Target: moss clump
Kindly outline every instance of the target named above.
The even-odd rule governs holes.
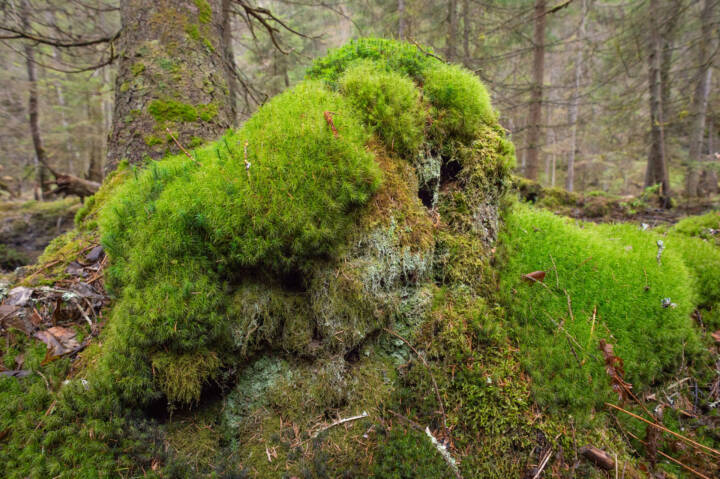
[[[407,157],[416,154],[423,139],[423,129],[425,121],[425,115],[418,90],[410,78],[397,72],[386,71],[369,62],[361,62],[344,73],[339,79],[340,89],[361,114],[364,121],[377,136],[391,149],[398,151],[402,156]]]
[[[155,469],[136,456],[134,443],[149,429],[158,435],[146,450],[149,458],[160,458],[163,477],[191,475],[175,468],[189,462],[194,475],[239,471],[251,477],[328,477],[341,472],[364,478],[372,473],[372,456],[356,444],[365,440],[371,453],[377,441],[374,423],[384,420],[383,406],[396,400],[418,412],[416,416],[437,430],[436,405],[428,395],[427,378],[417,366],[401,381],[396,366],[412,357],[408,349],[383,333],[383,327],[395,327],[413,340],[420,339],[434,367],[453,368],[459,375],[442,380],[442,393],[472,407],[473,417],[484,418],[480,399],[473,402],[461,386],[482,376],[459,374],[483,361],[482,348],[500,329],[492,326],[478,277],[488,278],[486,249],[497,233],[497,207],[514,151],[493,116],[478,116],[484,97],[460,104],[440,95],[426,106],[421,100],[422,80],[436,69],[461,92],[480,92],[479,81],[468,90],[468,76],[458,75],[415,47],[398,42],[362,40],[316,64],[318,75],[267,103],[240,129],[189,153],[149,164],[144,170],[125,168],[123,183],[101,191],[77,219],[81,229],[98,223],[110,264],[104,279],[115,301],[95,357],[86,363],[87,392],[73,381],[62,400],[63,419],[73,427],[55,437],[57,447],[40,456],[39,438],[33,437],[33,455],[41,468],[50,463],[76,466],[75,474],[94,476],[93,463],[107,471],[129,466],[128,476]],[[184,414],[195,405],[209,402],[206,386],[228,383],[237,376],[237,386],[223,399],[224,412],[205,424],[221,424],[224,438],[211,433],[202,438],[209,448],[223,447],[223,464],[213,470],[211,452],[194,461],[171,428],[138,420],[164,406]],[[65,454],[64,443],[89,436],[100,429],[108,446],[76,460],[74,446]],[[156,102],[158,122],[201,116],[202,108]],[[447,418],[459,433],[465,451],[479,431],[466,432],[458,409]],[[445,278],[453,292],[433,305],[435,278]],[[323,428],[335,418],[357,415],[365,410],[370,415],[339,427]],[[175,458],[157,453],[156,443],[169,443]],[[447,247],[442,260],[435,253],[440,238]],[[38,431],[52,436],[60,427],[55,423]],[[125,442],[117,440],[117,432],[133,427]],[[523,422],[519,414],[502,432]],[[29,469],[17,466],[19,476]]]
[[[157,122],[165,122],[169,121],[180,122],[193,122],[197,120],[198,116],[197,110],[191,105],[172,100],[153,100],[148,107],[148,111]]]
[[[483,84],[470,72],[458,66],[452,65],[439,65],[426,70],[423,89],[425,95],[433,107],[435,120],[433,126],[436,135],[443,137],[452,137],[467,141],[475,140],[478,129],[484,124],[491,125],[496,123],[497,117],[490,104],[489,94]]]
[[[198,22],[205,24],[210,23],[212,19],[212,9],[210,3],[206,0],[193,0],[196,6],[198,11]]]
[[[415,46],[408,43],[376,38],[361,38],[350,42],[342,47],[331,51],[324,57],[317,59],[307,71],[307,77],[314,79],[320,79],[336,85],[341,75],[357,62],[367,60],[371,61],[380,68],[406,75],[418,82],[422,81],[425,70],[430,66],[441,64],[439,60],[423,52]],[[431,54],[431,50],[426,50]]]
[[[523,205],[516,205],[507,220],[506,229],[502,236],[504,262],[501,287],[515,321],[515,334],[525,355],[525,366],[533,381],[534,392],[539,402],[554,411],[568,407],[579,414],[588,412],[612,394],[597,345],[601,338],[615,346],[615,353],[625,361],[626,378],[639,391],[664,377],[664,373],[699,351],[699,342],[689,317],[697,302],[691,274],[677,249],[665,248],[661,265],[656,259],[659,235],[642,231],[633,225],[575,225],[569,220]],[[545,271],[545,282],[541,285],[524,280],[522,276],[534,271]],[[663,298],[669,298],[674,306],[663,307]]]
[[[386,439],[379,447],[373,471],[375,477],[391,479],[413,479],[419,477],[431,479],[437,479],[451,477],[453,473],[422,432],[411,430],[404,430],[398,427],[391,430]]]
[[[683,235],[694,236],[709,240],[715,240],[717,244],[720,244],[720,211],[713,211],[706,214],[698,216],[690,216],[680,221],[670,230]]]

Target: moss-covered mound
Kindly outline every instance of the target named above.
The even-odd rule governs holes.
[[[241,128],[184,156],[167,158],[139,170],[124,169],[78,214],[79,230],[55,244],[55,251],[66,249],[98,228],[111,262],[105,277],[114,301],[99,343],[87,349],[71,382],[61,386],[62,370],[46,388],[41,379],[2,378],[0,398],[13,397],[2,409],[0,432],[8,430],[0,455],[10,477],[81,475],[163,475],[239,474],[243,477],[336,477],[342,470],[362,477],[376,471],[388,477],[405,477],[386,462],[372,466],[373,450],[380,447],[386,459],[398,451],[415,458],[418,447],[437,455],[432,445],[405,440],[385,408],[393,406],[440,432],[446,423],[454,427],[457,451],[518,449],[532,453],[533,419],[529,411],[520,411],[484,441],[476,440],[481,429],[461,427],[463,413],[487,423],[493,411],[482,403],[484,392],[466,383],[486,378],[477,367],[482,343],[507,348],[487,317],[496,314],[483,296],[493,289],[489,260],[498,229],[498,206],[514,161],[513,147],[500,127],[483,85],[469,71],[443,63],[412,45],[384,40],[359,40],[333,52],[310,68],[308,79],[266,104]],[[468,411],[454,409],[439,417],[437,401],[428,395],[429,373],[451,367],[459,374],[439,381],[444,395],[469,406]],[[395,330],[431,353],[432,369],[420,368],[416,354],[390,330]],[[332,424],[334,417],[362,416],[339,428]],[[509,404],[523,401],[525,386],[519,383]],[[448,466],[434,457],[423,466],[436,471]],[[502,374],[514,382],[512,360]],[[186,433],[197,437],[198,450],[188,443]],[[518,433],[499,441],[509,427]],[[367,441],[367,451],[358,449],[357,441]],[[462,466],[478,471],[477,461]]]
[[[624,360],[627,380],[639,391],[664,378],[663,373],[675,370],[678,365],[699,352],[699,342],[690,317],[698,302],[693,271],[686,266],[681,248],[658,233],[642,231],[637,225],[577,225],[575,221],[520,204],[507,216],[503,242],[506,260],[502,275],[501,290],[511,305],[519,343],[526,352],[526,368],[532,376],[537,399],[545,406],[588,413],[613,396],[598,345],[601,339],[615,346],[615,354]],[[535,271],[545,272],[544,282],[538,283],[524,276]],[[658,240],[665,246],[658,261]]]

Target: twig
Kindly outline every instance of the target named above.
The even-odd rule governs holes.
[[[196,159],[182,146],[178,140],[173,134],[169,128],[166,128],[167,133],[169,134],[175,143],[186,156],[197,164],[197,165],[202,166],[200,162]]]
[[[560,288],[559,283],[559,278],[557,268],[553,257],[551,256],[553,255],[549,255],[552,263],[555,274],[556,280],[556,286],[558,289]]]
[[[448,62],[444,59],[432,53],[425,50],[419,45],[417,41],[411,38],[408,38],[409,42],[418,48],[418,50],[422,53],[426,55],[434,58],[444,63]]]
[[[622,412],[646,423],[660,430],[668,433],[680,439],[685,441],[694,446],[719,457],[720,457],[720,451],[709,447],[695,441],[687,437],[673,431],[661,425],[652,422],[644,418],[611,403],[606,403],[606,405]]]
[[[433,445],[438,451],[441,455],[445,461],[454,473],[457,479],[463,479],[455,460],[451,455],[447,449],[447,447],[440,443],[430,431],[429,427],[425,427],[425,433],[428,437]]]
[[[442,418],[442,422],[445,435],[449,440],[451,437],[446,422],[446,416],[444,407],[436,381],[428,363],[410,343],[403,337],[397,333],[387,328],[383,328],[385,331],[403,341],[416,355],[421,361],[427,370],[430,376],[434,389],[439,406]]]
[[[363,410],[363,413],[359,415],[346,418],[338,420],[320,429],[311,435],[311,438],[315,438],[321,433],[333,427],[349,422],[368,417],[369,416],[367,412]]]
[[[677,464],[703,479],[710,479],[709,477],[697,471],[686,465],[680,461],[666,454],[659,450],[656,451],[656,452],[667,459]],[[647,442],[641,439],[632,433],[628,431],[625,432],[629,435],[643,444],[647,446]]]
[[[536,473],[533,477],[533,479],[538,479],[546,466],[550,458],[553,454],[553,453],[552,449],[548,449],[548,450],[544,456],[544,457],[540,464]]]

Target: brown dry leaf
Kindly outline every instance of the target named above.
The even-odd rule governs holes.
[[[629,390],[632,389],[632,385],[624,380],[624,375],[625,373],[622,359],[614,354],[614,347],[603,339],[602,338],[599,343],[599,348],[604,357],[606,366],[606,371],[611,380],[613,390],[617,393],[621,401],[630,400],[630,395]]]
[[[43,331],[39,331],[34,334],[34,337],[44,342],[48,347],[47,353],[44,362],[50,361],[57,357],[77,351],[82,347],[75,338],[77,332],[72,329],[59,326],[55,326]]]
[[[720,330],[719,330],[712,333],[711,332],[711,337],[716,341],[714,342],[720,343]]]
[[[547,274],[543,271],[536,271],[529,273],[522,276],[523,279],[531,284],[537,282],[543,282],[546,275]]]

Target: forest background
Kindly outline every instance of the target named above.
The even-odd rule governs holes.
[[[436,3],[422,0],[365,1],[273,0],[252,5],[272,12],[268,29],[249,16],[243,2],[226,2],[237,14],[229,17],[237,105],[235,123],[241,123],[264,101],[302,79],[309,63],[326,51],[358,36],[399,37],[431,48],[439,58],[462,64],[476,73],[489,88],[501,121],[517,147],[518,172],[549,186],[560,186],[577,191],[633,195],[656,183],[673,196],[696,196],[717,193],[720,118],[718,84],[718,0],[648,0],[614,1],[580,0],[456,0]],[[112,130],[117,71],[116,35],[120,27],[120,7],[117,1],[5,0],[0,10],[0,189],[3,195],[41,198],[51,176],[43,164],[56,171],[100,182],[105,170],[107,139]]]

